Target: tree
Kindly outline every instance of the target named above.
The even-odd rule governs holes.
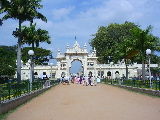
[[[3,16],[2,20],[6,20],[10,18],[17,20],[19,20],[19,27],[15,33],[17,33],[14,36],[18,37],[18,44],[17,61],[17,82],[20,83],[21,81],[21,47],[22,43],[23,35],[21,32],[21,25],[24,21],[28,21],[33,22],[33,19],[40,19],[46,22],[47,21],[46,17],[42,15],[42,14],[37,11],[37,9],[41,9],[43,6],[38,3],[42,1],[40,0],[2,0],[1,3],[0,15],[2,13],[7,13]]]
[[[1,19],[0,20],[0,25],[1,27],[3,23]]]
[[[139,29],[141,28],[139,26],[129,22],[125,22],[124,24],[110,24],[109,26],[105,27],[103,26],[99,27],[98,32],[92,36],[96,36],[92,39],[91,38],[90,45],[94,48],[96,48],[97,52],[98,59],[100,63],[106,63],[108,58],[108,56],[110,56],[113,62],[117,62],[120,60],[124,59],[126,64],[126,78],[128,75],[128,69],[127,64],[133,62],[138,62],[143,64],[145,60],[145,50],[148,49],[155,50],[160,49],[156,46],[159,44],[159,38],[154,36],[150,33],[152,28],[150,25],[146,30]]]
[[[36,65],[44,65],[48,62],[50,58],[49,58],[52,53],[50,50],[48,50],[41,48],[36,48],[34,49],[35,55],[34,53],[35,58],[34,56],[34,61]],[[29,54],[28,56],[28,52],[31,48],[32,50],[32,47],[26,47],[22,49],[22,60],[24,63],[28,62],[28,61],[30,58]]]
[[[35,44],[37,48],[38,46],[39,48],[39,43],[42,42],[48,42],[46,43],[51,44],[50,37],[48,34],[49,34],[48,31],[40,29],[40,28],[36,30],[35,26],[36,28],[36,22],[33,26],[32,23],[30,27],[24,26],[23,25],[22,33],[24,34],[23,43],[26,44],[31,45],[33,50],[34,50]]]
[[[1,67],[0,71],[0,75],[5,75],[10,76],[15,75],[16,67],[16,46],[0,46],[0,59],[1,57],[0,62],[0,69]]]
[[[34,44],[37,46],[35,47],[39,47],[39,43],[42,42],[48,42],[46,43],[51,44],[50,38],[48,34],[48,31],[40,29],[40,27],[37,31],[35,27],[36,27],[36,22],[33,26],[31,21],[30,27],[23,26],[24,30],[23,28],[22,33],[24,34],[24,38],[23,43],[25,43],[32,46],[33,52],[34,50]],[[34,64],[32,64],[31,66],[31,70],[33,74],[34,72]],[[31,55],[31,63],[35,63],[34,62],[33,55],[32,57]],[[32,73],[32,82],[33,80],[34,82],[34,77]]]
[[[159,42],[159,38],[152,35],[151,32],[151,31],[153,27],[152,26],[148,26],[146,30],[141,30],[140,28],[136,28],[132,29],[132,32],[135,37],[136,37],[135,42],[134,48],[140,52],[142,63],[142,79],[145,80],[145,67],[146,51],[147,49],[151,49],[152,51],[157,49],[157,47],[155,47]]]
[[[112,61],[115,62],[119,62],[117,61],[123,59],[126,53],[126,50],[122,48],[124,42],[128,44],[126,41],[130,39],[133,39],[134,36],[132,34],[130,30],[134,28],[139,27],[133,23],[129,22],[125,22],[124,24],[113,24],[113,23],[107,26],[106,27],[102,26],[98,28],[98,32],[91,36],[94,36],[94,38],[90,40],[89,44],[94,48],[97,50],[97,54],[99,62],[102,63],[106,63],[109,55],[110,56],[111,56]],[[117,50],[120,49],[122,50]]]

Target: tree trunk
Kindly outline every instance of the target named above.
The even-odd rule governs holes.
[[[17,55],[17,83],[20,84],[21,82],[21,48],[22,42],[20,34],[19,34],[18,38],[18,42]],[[19,27],[18,32],[21,33],[21,20],[19,20]]]
[[[142,80],[145,81],[145,64],[143,60],[142,63]]]
[[[34,82],[34,55],[30,57],[33,57],[31,58],[31,62],[32,66],[31,65],[32,75],[32,82]],[[32,48],[34,52],[35,55],[34,43],[32,43]]]
[[[128,80],[128,65],[126,63],[126,80]]]

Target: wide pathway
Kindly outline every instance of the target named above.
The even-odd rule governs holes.
[[[29,102],[24,105],[8,116],[7,120],[160,120],[160,98],[156,98],[132,92],[126,90],[111,86],[102,84],[98,84],[97,86],[83,86],[79,84],[75,84],[65,85],[60,84],[52,88],[46,92],[37,97],[33,99]]]

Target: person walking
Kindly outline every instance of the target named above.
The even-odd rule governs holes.
[[[74,84],[76,84],[76,76],[74,76]]]
[[[86,81],[85,80],[85,76],[83,76],[82,81],[83,87],[85,85]]]
[[[88,80],[89,80],[89,85],[93,86],[92,85],[92,76],[90,76]]]
[[[94,77],[94,86],[98,85],[97,84],[97,79],[95,75]]]
[[[96,79],[97,83],[100,83],[100,79],[98,75]]]
[[[79,77],[76,77],[76,84],[79,84],[79,79],[80,81]]]
[[[89,84],[89,80],[88,79],[90,78],[86,76],[85,79],[86,86],[90,85]]]
[[[80,76],[79,81],[80,84],[82,84],[82,76]]]

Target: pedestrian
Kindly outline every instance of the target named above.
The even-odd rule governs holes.
[[[85,75],[82,80],[83,87],[85,84]]]
[[[76,84],[76,75],[74,78],[74,84]]]
[[[89,77],[86,76],[85,79],[86,86],[90,85],[89,84]]]
[[[80,76],[76,77],[76,84],[79,84],[79,77]]]
[[[89,85],[93,86],[92,85],[92,76],[90,76],[88,80],[89,80]]]
[[[100,79],[98,75],[96,79],[97,83],[101,82],[100,81]]]
[[[95,76],[93,78],[93,85],[95,85],[96,87],[97,81],[97,80]]]
[[[82,76],[80,76],[79,81],[80,84],[82,84]]]

